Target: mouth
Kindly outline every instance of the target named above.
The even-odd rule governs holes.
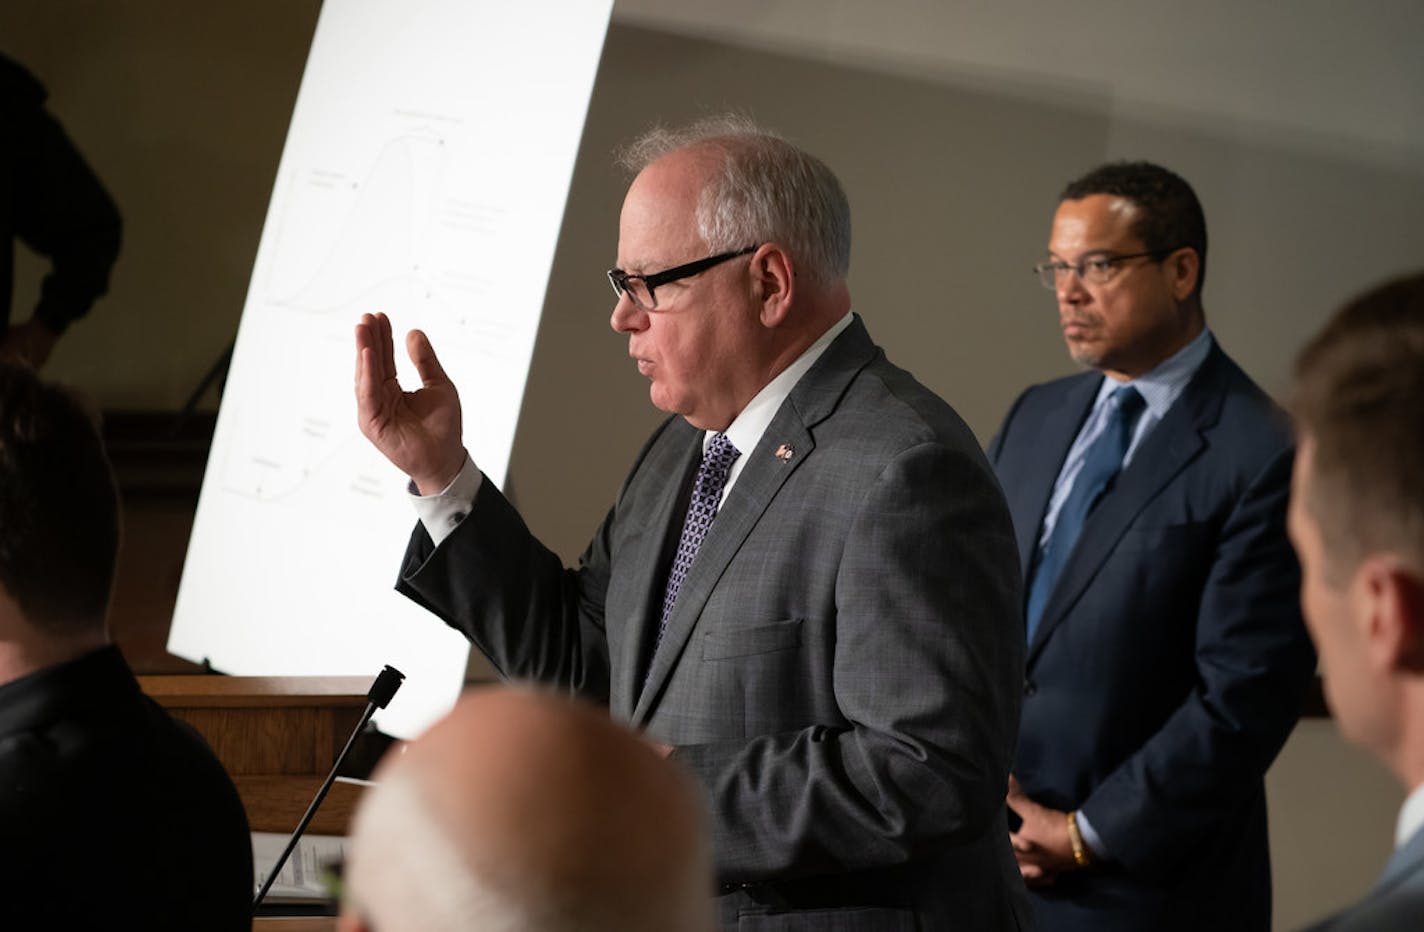
[[[1079,318],[1061,321],[1061,327],[1064,337],[1071,340],[1088,338],[1095,329],[1095,324],[1091,321]]]

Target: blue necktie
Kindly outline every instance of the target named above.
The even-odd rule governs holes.
[[[1107,400],[1110,407],[1106,426],[1090,447],[1070,492],[1059,512],[1053,531],[1043,547],[1030,583],[1026,614],[1028,643],[1032,642],[1044,610],[1061,570],[1074,547],[1089,514],[1120,470],[1130,444],[1137,418],[1146,403],[1135,388],[1126,386],[1116,390]]]
[[[731,468],[740,453],[723,433],[716,433],[708,444],[699,467],[678,546],[667,580],[657,635],[653,650],[654,654],[660,644],[682,584],[718,510],[721,496]]]

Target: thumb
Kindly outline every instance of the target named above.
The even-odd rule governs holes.
[[[412,330],[407,334],[406,345],[407,351],[423,384],[427,388],[437,384],[448,383],[449,379],[440,363],[428,338],[421,330]]]

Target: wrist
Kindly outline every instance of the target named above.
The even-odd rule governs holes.
[[[466,451],[462,447],[457,458],[453,460],[451,464],[438,471],[410,477],[419,495],[424,496],[432,496],[444,493],[459,477],[464,468],[468,457]]]
[[[1093,858],[1091,851],[1085,842],[1078,821],[1078,814],[1075,810],[1067,813],[1066,817],[1068,834],[1072,850],[1072,856],[1075,867],[1082,869],[1091,865]]]

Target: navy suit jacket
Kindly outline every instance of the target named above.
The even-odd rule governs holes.
[[[1263,775],[1294,725],[1315,661],[1298,608],[1299,569],[1284,530],[1293,447],[1287,423],[1270,400],[1215,344],[1167,416],[1142,440],[1130,463],[1090,515],[1051,595],[1028,653],[1023,714],[1014,772],[1031,798],[1059,810],[1081,809],[1110,853],[1110,863],[1064,875],[1034,896],[1041,929],[1269,929],[1270,881]],[[1029,570],[1055,478],[1097,395],[1103,376],[1088,372],[1029,389],[1018,399],[988,451],[1009,501],[1023,568]]]
[[[1311,927],[1310,932],[1414,932],[1424,926],[1424,830],[1419,830],[1393,854],[1376,886],[1365,899],[1320,924]]]

